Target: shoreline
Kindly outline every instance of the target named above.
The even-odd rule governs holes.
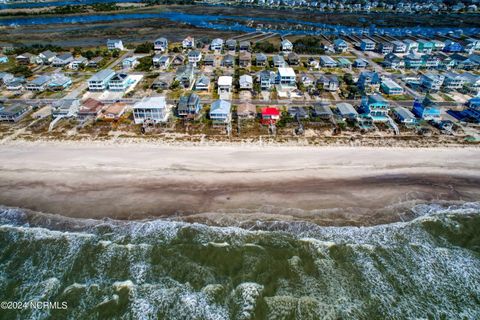
[[[80,218],[111,218],[123,220],[158,218],[223,226],[252,226],[258,221],[305,221],[326,226],[368,226],[410,220],[415,217],[410,210],[415,204],[448,201],[475,201],[480,199],[480,165],[477,160],[479,152],[477,148],[406,148],[275,146],[182,146],[154,145],[146,143],[129,144],[73,143],[38,143],[13,141],[0,144],[0,204],[10,206]]]

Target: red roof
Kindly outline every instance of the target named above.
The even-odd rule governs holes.
[[[262,115],[263,116],[279,116],[280,114],[280,113],[279,109],[272,107],[265,107],[264,109],[263,107],[261,111]]]

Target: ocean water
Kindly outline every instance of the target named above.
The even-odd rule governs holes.
[[[0,310],[0,319],[480,319],[480,203],[465,203],[460,205],[418,205],[412,209],[418,217],[412,221],[369,227],[322,227],[306,223],[261,223],[249,230],[233,227],[217,227],[164,220],[130,221],[70,219],[13,208],[0,207],[0,301],[52,301],[67,302],[68,309],[44,310]]]

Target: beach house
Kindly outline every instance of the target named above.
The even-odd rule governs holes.
[[[195,66],[200,62],[202,58],[202,54],[201,51],[197,50],[193,50],[188,53],[188,59],[189,63]]]
[[[1,104],[0,105],[0,121],[5,122],[16,122],[22,119],[31,110],[31,106],[23,103],[15,103],[15,104],[8,106]]]
[[[410,69],[418,69],[422,67],[423,63],[421,55],[418,54],[413,52],[410,52],[408,55],[404,56],[404,62],[405,68]]]
[[[109,80],[108,85],[108,89],[111,91],[126,91],[130,86],[133,82],[129,75],[125,73],[117,73]]]
[[[366,92],[373,92],[378,91],[381,81],[380,75],[376,72],[372,71],[362,71],[358,79],[357,84],[358,88]]]
[[[126,70],[135,68],[139,63],[136,57],[132,56],[130,57],[128,57],[122,60],[122,65],[123,69],[127,69]]]
[[[235,56],[231,55],[232,54],[228,54],[224,56],[221,63],[223,67],[225,67],[229,68],[234,67],[235,63]]]
[[[287,39],[285,39],[281,41],[281,48],[283,52],[291,52],[293,50],[293,46],[292,42]]]
[[[322,86],[325,91],[335,92],[335,91],[339,90],[339,81],[337,76],[335,75],[321,75],[317,81],[317,84],[321,84]]]
[[[268,125],[275,124],[280,118],[281,114],[279,109],[274,107],[265,107],[261,109],[261,123],[264,125]]]
[[[434,45],[431,41],[424,39],[418,39],[417,42],[418,46],[417,51],[421,53],[431,53],[433,49]]]
[[[348,43],[344,40],[340,38],[338,38],[333,41],[335,51],[339,53],[342,53],[347,51],[348,49]]]
[[[385,68],[396,69],[397,69],[400,67],[404,66],[402,59],[400,57],[393,53],[389,53],[384,57],[384,61],[382,63]]]
[[[56,56],[55,57],[52,62],[52,65],[55,67],[64,67],[70,64],[74,59],[72,54],[68,52],[67,53],[63,53]]]
[[[418,47],[418,43],[415,41],[411,39],[406,39],[402,41],[405,43],[406,47],[406,52],[413,52],[417,51]]]
[[[117,102],[115,103],[110,105],[105,108],[102,112],[100,118],[105,121],[118,121],[125,113],[128,107],[129,106],[125,103],[121,102]]]
[[[58,73],[54,73],[51,77],[49,82],[47,86],[48,90],[53,91],[61,91],[66,89],[71,86],[72,82],[72,79],[64,74]]]
[[[166,38],[162,37],[158,38],[154,41],[154,50],[160,52],[166,52],[168,48],[168,41]]]
[[[284,91],[293,90],[297,88],[296,83],[296,75],[294,70],[290,67],[285,67],[287,68],[278,68],[276,82],[278,86],[279,91]]]
[[[460,89],[464,86],[465,81],[464,77],[460,74],[452,72],[447,72],[443,75],[445,76],[442,86],[442,87],[448,90],[453,90]]]
[[[88,81],[88,89],[91,91],[103,91],[108,89],[108,85],[110,80],[115,76],[115,72],[113,70],[109,69],[105,69],[98,72],[91,77]]]
[[[185,49],[190,49],[195,48],[195,42],[194,37],[190,36],[187,36],[182,42],[182,47]]]
[[[336,105],[336,111],[339,116],[345,121],[346,120],[354,120],[358,117],[358,113],[352,105],[348,103],[339,103],[337,104]]]
[[[325,55],[321,55],[320,58],[320,65],[325,68],[333,68],[337,67],[337,63],[334,59],[329,56]]]
[[[407,51],[407,47],[405,43],[399,40],[395,40],[391,42],[393,45],[393,52],[398,53],[405,53]]]
[[[253,80],[252,76],[246,74],[239,77],[239,85],[241,90],[249,90],[253,89]]]
[[[170,110],[167,106],[166,101],[164,96],[158,96],[154,97],[145,97],[140,101],[134,104],[133,109],[134,120],[135,124],[141,124],[146,121],[150,121],[154,123],[163,123],[167,122],[170,116]]]
[[[51,76],[47,75],[40,75],[31,80],[26,83],[26,90],[33,91],[39,91],[37,92],[43,91],[47,89],[47,86],[51,79]]]
[[[227,39],[225,42],[225,46],[227,50],[232,51],[236,51],[237,45],[237,41],[234,39]]]
[[[260,72],[260,77],[259,75],[260,81],[260,86],[261,90],[267,91],[271,89],[275,83],[276,79],[276,75],[275,72],[266,70],[264,70]]]
[[[210,46],[210,50],[217,51],[221,51],[223,47],[224,43],[224,40],[220,38],[217,38],[212,40]]]
[[[398,122],[407,126],[416,124],[417,120],[414,115],[411,111],[403,107],[399,106],[392,109],[393,113],[393,118]]]
[[[218,88],[218,93],[222,99],[222,97],[223,97],[227,99],[229,98],[232,92],[233,77],[229,76],[220,76],[218,79],[218,84],[217,82]]]
[[[238,105],[236,115],[237,113],[237,117],[241,119],[254,119],[256,116],[256,106],[248,102],[243,102]]]
[[[199,113],[202,107],[200,102],[200,98],[197,94],[193,93],[190,94],[181,96],[178,103],[177,108],[177,112],[178,116],[184,118],[189,117],[193,117]]]
[[[290,52],[287,57],[288,63],[290,65],[294,66],[299,65],[300,61],[300,60],[299,56],[295,53],[294,52]]]
[[[285,67],[288,65],[283,57],[284,56],[278,55],[274,55],[272,59],[274,67],[281,68]]]
[[[382,96],[378,94],[373,94],[362,98],[362,104],[361,102],[360,112],[370,116],[374,122],[378,121],[379,122],[384,122],[389,120],[388,114],[389,110],[389,104],[387,100]]]
[[[421,101],[420,102],[417,98],[414,102],[412,112],[418,117],[424,120],[433,120],[440,119],[441,115],[441,113],[440,109],[437,104],[427,97],[426,97]]]
[[[79,110],[80,105],[80,101],[77,99],[58,99],[60,100],[55,100],[52,102],[51,109],[51,113],[53,118],[64,117],[72,117],[76,116]]]
[[[244,52],[240,52],[239,57],[239,66],[243,68],[250,66],[251,62],[251,53],[247,51],[242,51]]]
[[[388,95],[400,95],[404,93],[404,89],[398,84],[393,80],[390,78],[385,78],[383,79],[382,79],[380,87],[383,92]]]
[[[250,41],[241,41],[239,45],[239,48],[240,52],[249,51],[250,51],[251,47],[251,45]]]
[[[360,47],[361,51],[373,51],[375,48],[375,42],[372,40],[367,38],[363,38],[360,43]]]
[[[70,63],[69,67],[74,70],[77,70],[82,67],[87,65],[88,63],[88,59],[84,57],[80,56],[81,57],[74,58],[72,62]]]
[[[188,65],[180,67],[177,69],[176,76],[175,80],[177,81],[181,84],[183,88],[189,88],[193,85],[195,77],[195,73],[194,68],[192,65],[188,64]]]
[[[333,112],[330,107],[330,103],[328,102],[318,102],[313,105],[313,108],[312,113],[313,117],[316,117],[327,120],[333,118]]]
[[[209,90],[210,82],[210,78],[204,74],[200,74],[197,78],[195,82],[195,90],[198,91],[207,91]]]
[[[91,118],[96,119],[101,113],[105,105],[102,102],[92,98],[88,98],[82,103],[81,104],[77,114],[77,118],[81,120],[86,120],[84,119]]]
[[[27,52],[16,56],[16,58],[17,64],[22,65],[27,65],[36,63],[37,59],[37,56]]]
[[[428,72],[430,73],[426,73],[421,76],[421,86],[428,90],[429,91],[435,91],[433,92],[440,90],[440,89],[443,84],[445,77],[445,76],[438,74]]]
[[[211,105],[209,113],[209,117],[212,121],[214,125],[219,125],[219,124],[223,125],[227,124],[231,122],[231,104],[229,101],[221,100],[215,100]]]
[[[38,56],[39,60],[44,64],[47,65],[51,64],[56,56],[56,53],[53,52],[49,50],[48,50],[41,52]]]
[[[257,53],[255,56],[255,62],[256,66],[265,66],[267,62],[267,58],[265,54],[261,53]]]
[[[162,69],[166,69],[170,66],[171,62],[171,60],[170,56],[166,55],[167,54],[163,55],[157,54],[153,56],[152,61],[154,67]]]
[[[107,49],[110,50],[118,50],[123,51],[124,49],[123,43],[122,40],[116,39],[108,39],[107,42]]]

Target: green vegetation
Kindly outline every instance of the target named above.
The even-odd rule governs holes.
[[[136,53],[150,53],[154,48],[154,47],[153,43],[149,42],[144,42],[136,47],[134,51]]]
[[[253,48],[255,52],[260,52],[269,54],[278,52],[279,48],[278,48],[271,43],[266,41],[262,42],[259,42],[255,44]]]
[[[152,56],[148,56],[138,59],[139,63],[135,68],[135,70],[139,71],[143,71],[145,72],[150,70],[153,65]]]
[[[33,75],[33,73],[27,66],[21,65],[17,65],[19,66],[15,66],[9,69],[8,72],[13,74],[16,76],[23,76],[27,78]]]
[[[307,37],[301,38],[294,41],[293,46],[293,51],[297,53],[304,54],[321,54],[325,53],[320,38],[316,37],[308,36]]]
[[[56,52],[61,51],[65,51],[63,47],[47,44],[49,45],[36,44],[34,44],[30,46],[26,46],[18,47],[13,49],[12,54],[16,55],[25,53],[27,52],[32,54],[36,54],[36,55],[44,51],[49,50]]]

